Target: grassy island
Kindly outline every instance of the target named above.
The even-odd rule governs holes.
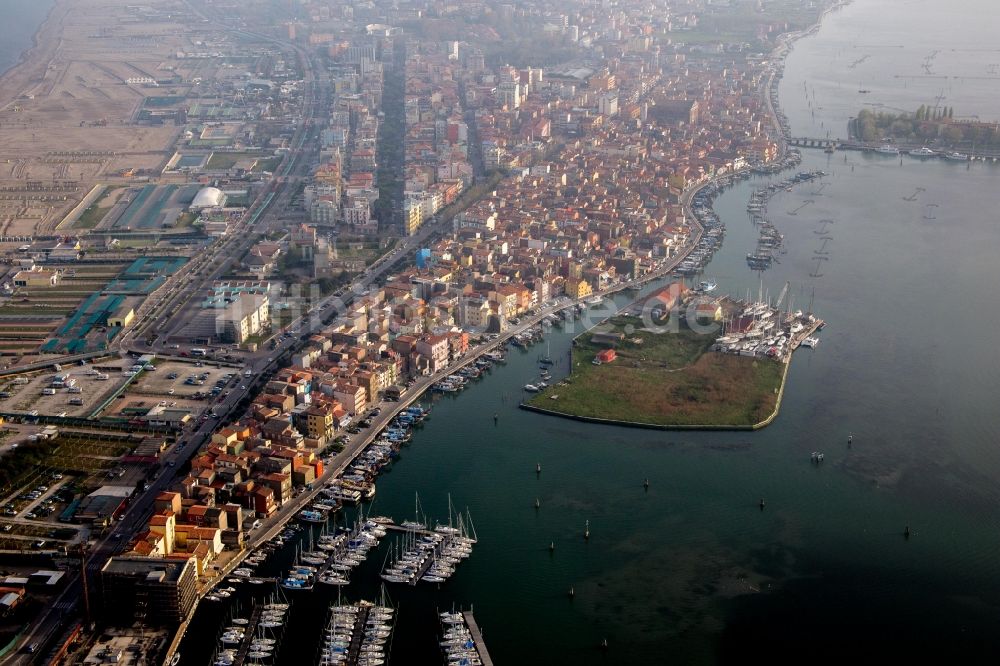
[[[574,340],[571,376],[535,395],[524,404],[526,408],[567,417],[663,428],[677,427],[734,429],[751,428],[768,420],[776,411],[786,365],[780,361],[718,353],[711,350],[716,336],[693,332],[682,324],[678,332],[658,333],[643,329],[641,319],[631,316],[616,316]],[[596,365],[593,360],[603,351],[614,347],[615,360]]]

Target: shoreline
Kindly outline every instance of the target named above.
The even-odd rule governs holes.
[[[30,45],[21,52],[16,61],[0,72],[0,108],[5,107],[16,100],[26,86],[38,77],[33,75],[32,68],[35,64],[33,61],[46,51],[47,42],[54,42],[58,45],[58,34],[52,35],[48,34],[51,29],[59,25],[60,21],[56,21],[60,9],[64,9],[65,0],[52,0],[52,6],[38,25],[32,36]],[[26,80],[19,82],[18,77],[23,71],[27,76]],[[44,63],[39,63],[43,68],[41,78],[44,78]]]
[[[793,349],[785,361],[777,398],[773,411],[761,421],[749,425],[726,424],[676,424],[670,425],[591,417],[561,412],[533,405],[526,401],[518,402],[521,409],[541,414],[594,424],[666,431],[682,430],[699,431],[756,431],[771,425],[779,415],[785,392],[789,371],[794,353]],[[851,0],[837,0],[823,10],[814,24],[803,30],[784,34],[777,38],[777,43],[772,51],[780,63],[771,73],[766,85],[761,88],[762,98],[767,105],[773,128],[778,132],[778,153],[772,165],[785,159],[788,149],[788,135],[781,123],[782,113],[771,100],[777,97],[776,84],[783,72],[785,61],[796,41],[816,33],[827,15],[850,4]],[[729,178],[740,172],[712,178],[689,189],[682,194],[681,201],[686,218],[697,220],[690,207],[691,200],[702,190]],[[694,245],[678,259],[690,254]]]
[[[52,17],[53,13],[61,0],[51,0],[52,5],[48,11],[38,24],[32,35],[30,43],[25,48],[21,50],[16,59],[9,65],[0,70],[0,84],[4,78],[12,70],[23,64],[29,59],[32,52],[38,47],[41,33],[46,25]]]

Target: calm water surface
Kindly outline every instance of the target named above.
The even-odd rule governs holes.
[[[5,0],[2,4],[3,20],[0,24],[0,74],[16,63],[21,54],[32,45],[33,36],[54,4],[53,0]]]
[[[752,658],[817,662],[854,657],[981,662],[999,653],[1000,587],[998,504],[1000,416],[995,408],[1000,357],[994,336],[999,324],[996,200],[1000,168],[847,153],[806,152],[802,169],[824,169],[830,176],[773,197],[769,215],[786,237],[787,253],[763,276],[748,270],[743,259],[757,236],[744,211],[750,191],[763,180],[748,181],[721,195],[715,207],[729,227],[725,244],[707,271],[725,293],[778,293],[787,280],[794,309],[811,309],[829,322],[818,348],[796,353],[781,414],[774,425],[758,433],[669,433],[583,425],[517,410],[522,385],[537,378],[537,358],[545,348],[510,352],[509,362],[460,395],[434,400],[433,413],[379,484],[373,511],[403,519],[412,515],[415,492],[426,514],[446,519],[448,495],[471,512],[481,543],[444,588],[389,588],[401,611],[392,649],[393,663],[438,663],[434,609],[472,604],[498,664],[742,663]],[[801,80],[814,87],[825,127],[841,127],[859,106],[843,92],[863,81],[886,104],[914,108],[933,85],[893,77],[938,48],[934,71],[946,71],[986,38],[972,11],[992,11],[993,3],[952,3],[954,31],[941,31],[941,3],[860,1],[831,17],[819,33],[795,45],[780,93],[797,134],[815,131]],[[330,592],[297,596],[280,661],[312,654]],[[205,603],[182,649],[182,663],[206,663],[227,605]],[[969,80],[949,82],[949,106],[998,117],[995,90]],[[382,546],[344,593],[352,599],[377,593],[377,573],[389,548]],[[548,337],[558,376],[567,372],[566,352],[573,333],[556,328]],[[823,466],[809,464],[814,449],[826,452]],[[852,68],[848,64],[868,52],[880,54]],[[589,542],[581,536],[587,519],[592,527]]]

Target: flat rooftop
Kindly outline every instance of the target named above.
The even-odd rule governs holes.
[[[189,564],[189,560],[185,559],[146,558],[140,557],[112,557],[105,565],[102,572],[141,577],[147,580],[168,581],[178,581],[185,567]]]

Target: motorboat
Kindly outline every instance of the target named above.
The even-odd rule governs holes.
[[[896,147],[889,144],[883,144],[874,149],[876,153],[885,154],[898,155],[900,150]]]
[[[952,161],[966,161],[969,159],[968,155],[957,152],[952,152],[945,155],[945,159]]]
[[[815,337],[806,337],[800,344],[805,347],[815,348],[820,342],[819,338]]]
[[[925,146],[909,151],[909,155],[915,157],[921,158],[922,157],[933,157],[937,155],[937,153]]]
[[[706,280],[700,282],[698,286],[698,290],[707,293],[714,291],[718,286],[716,282],[711,280]]]

